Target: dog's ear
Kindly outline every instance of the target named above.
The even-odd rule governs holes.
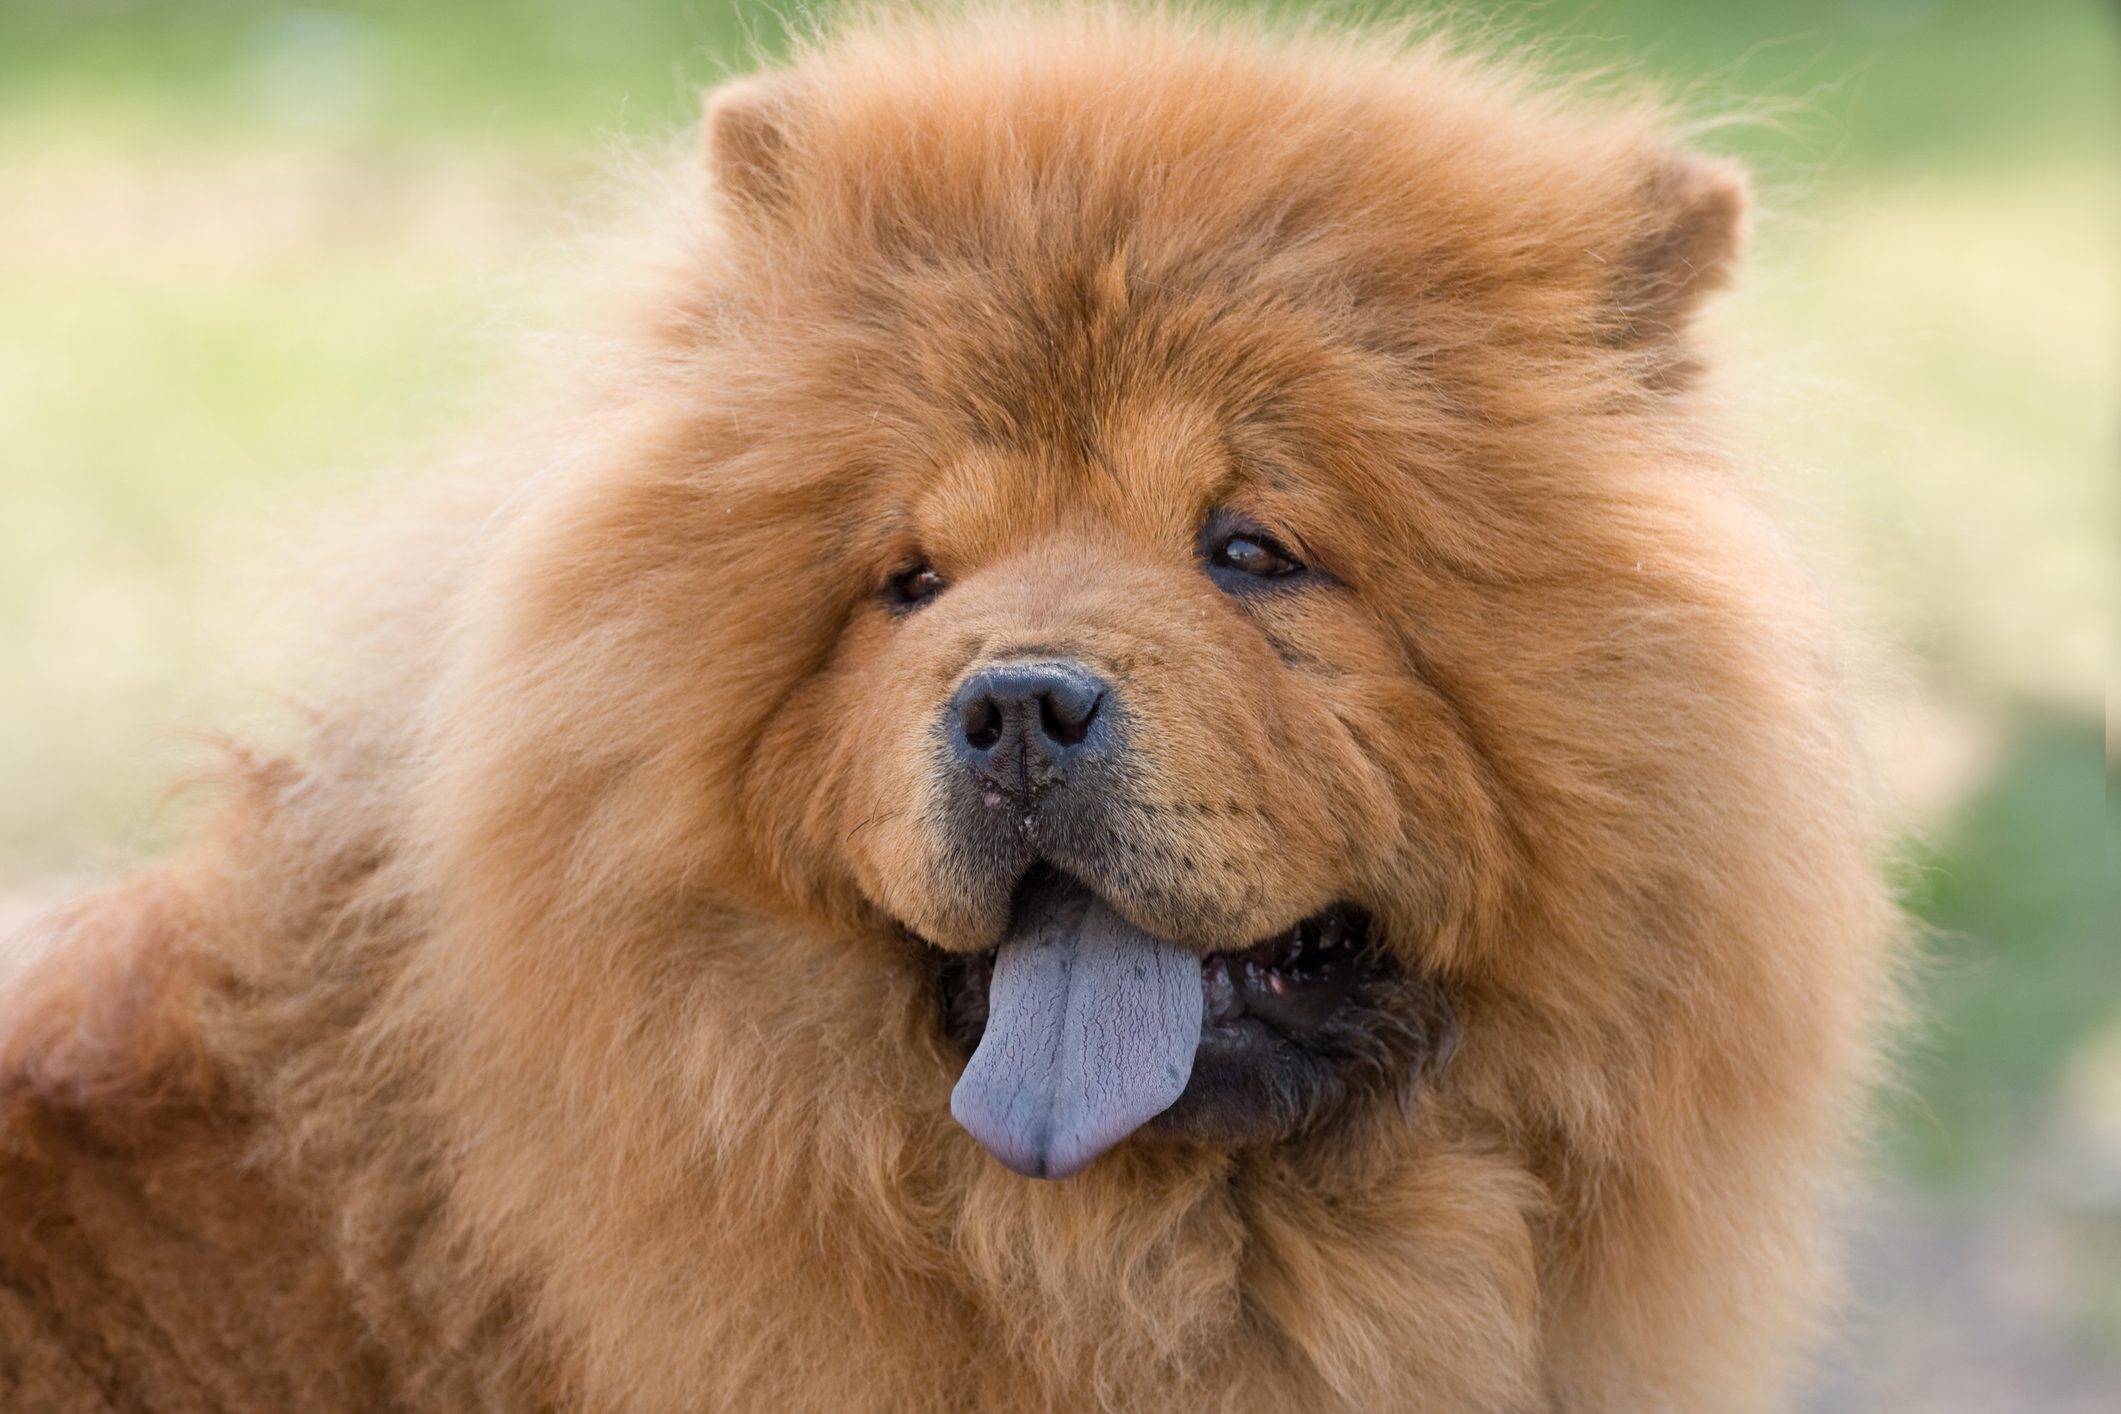
[[[1624,346],[1671,354],[1656,364],[1664,378],[1683,383],[1693,367],[1682,348],[1682,337],[1702,296],[1729,285],[1747,237],[1750,200],[1744,175],[1734,164],[1683,153],[1661,153],[1642,182],[1642,221],[1613,288],[1617,342]]]
[[[719,189],[738,207],[764,213],[778,207],[785,198],[789,111],[788,96],[771,80],[752,77],[732,81],[708,93],[704,102],[703,139],[708,166]]]

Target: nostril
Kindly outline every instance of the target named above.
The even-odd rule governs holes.
[[[1109,690],[1105,682],[1073,662],[1005,663],[983,669],[966,680],[952,699],[945,722],[959,757],[987,777],[1006,776],[1053,778],[1065,758],[1102,752],[1108,746],[1093,739],[1093,733],[1104,735],[1097,718]]]
[[[999,743],[1002,733],[1002,715],[992,696],[980,695],[966,703],[960,714],[960,725],[965,740],[972,748],[983,751],[989,750]]]
[[[1043,734],[1064,748],[1081,744],[1090,729],[1103,695],[1100,690],[1074,691],[1064,687],[1040,695],[1040,723]]]

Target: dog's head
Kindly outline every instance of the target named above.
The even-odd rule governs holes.
[[[1389,63],[1344,56],[1363,81],[1321,86],[1310,67],[1204,47],[1185,73],[982,50],[977,61],[917,47],[733,85],[709,105],[710,221],[685,291],[660,311],[653,362],[612,436],[527,506],[501,558],[486,646],[510,676],[465,760],[535,733],[572,740],[535,803],[574,822],[518,832],[567,843],[571,876],[700,886],[890,941],[889,958],[926,971],[966,1125],[1013,1168],[1066,1174],[1134,1131],[1242,1145],[1309,1131],[1369,1095],[1400,1100],[1452,1047],[1454,990],[1537,960],[1538,917],[1598,890],[1654,890],[1655,846],[1696,791],[1672,746],[1691,748],[1730,636],[1718,615],[1721,490],[1690,466],[1688,311],[1734,255],[1744,201],[1729,172],[1669,153],[1630,120],[1581,130],[1505,89],[1453,74],[1447,93],[1412,92]],[[486,785],[443,786],[455,814]]]

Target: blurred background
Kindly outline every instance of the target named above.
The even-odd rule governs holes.
[[[2116,686],[2121,412],[2121,27],[2101,0],[1792,0],[1779,4],[1553,0],[1451,6],[1443,21],[1572,72],[1610,69],[1663,84],[1709,146],[1752,165],[1764,208],[1744,286],[1711,316],[1767,392],[1743,414],[1778,481],[1898,663],[1874,705],[1882,768],[1905,804],[1902,889],[1930,930],[1920,1026],[1879,1120],[1879,1178],[1849,1213],[1859,1303],[1807,1405],[1815,1411],[2121,1410],[2121,909],[2109,696]],[[184,819],[169,787],[200,754],[197,731],[270,731],[295,666],[330,649],[305,638],[273,571],[398,467],[419,467],[449,435],[503,407],[524,332],[563,327],[594,298],[596,196],[611,169],[672,149],[706,85],[784,40],[776,8],[719,0],[389,0],[294,8],[242,0],[0,0],[0,834],[0,927],[168,842]]]

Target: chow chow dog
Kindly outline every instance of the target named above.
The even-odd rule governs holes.
[[[622,340],[584,354],[581,395],[397,544],[338,651],[351,666],[297,751],[233,756],[210,825],[181,857],[52,919],[0,1012],[0,1402],[11,1410],[1725,1411],[1774,1407],[1829,1288],[1822,1227],[1873,1053],[1893,926],[1832,618],[1717,436],[1693,315],[1733,269],[1747,204],[1733,169],[1676,148],[1656,117],[1388,37],[1072,6],[859,20],[711,96],[684,210]]]

